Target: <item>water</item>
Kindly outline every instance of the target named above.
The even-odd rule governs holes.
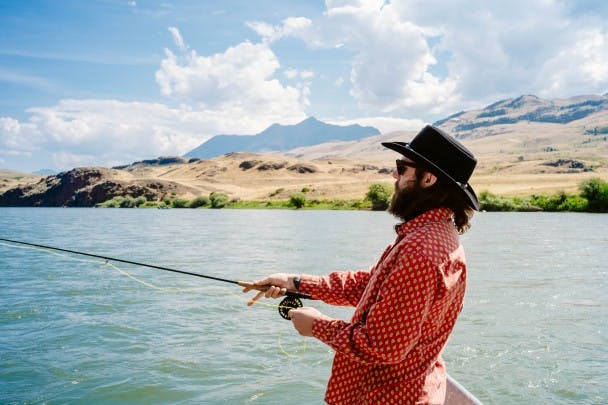
[[[0,403],[226,404],[321,404],[333,353],[317,340],[301,338],[277,313],[270,300],[248,309],[238,286],[121,264],[118,270],[99,262],[0,245]],[[449,373],[486,404],[556,403],[602,404],[608,402],[608,282],[608,215],[519,213],[483,213],[475,216],[473,229],[462,237],[469,263],[469,283],[463,312],[444,355]],[[250,280],[278,271],[320,274],[339,269],[367,269],[394,237],[391,227],[395,220],[385,213],[337,211],[60,209],[48,208],[0,208],[0,236],[118,257],[226,278]],[[347,318],[352,310],[308,302],[331,316]]]

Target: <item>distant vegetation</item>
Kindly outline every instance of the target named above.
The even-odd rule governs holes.
[[[267,200],[253,201],[231,200],[226,194],[214,192],[208,196],[199,196],[191,200],[175,197],[166,197],[160,201],[148,201],[143,197],[132,198],[119,196],[98,205],[99,207],[114,208],[251,208],[278,209],[327,209],[350,210],[386,210],[392,196],[392,185],[387,183],[375,183],[369,186],[368,191],[363,199],[341,200],[323,200],[307,198],[306,192],[311,191],[307,186],[300,191],[290,195],[288,200]],[[579,194],[569,194],[562,192],[551,195],[534,195],[527,197],[514,197],[498,196],[485,191],[479,194],[481,210],[488,211],[543,211],[600,212],[604,213],[608,212],[608,182],[598,178],[593,178],[582,183],[579,188]]]
[[[370,186],[366,195],[366,200],[370,201],[371,203],[372,210],[386,210],[389,206],[390,201],[393,193],[393,188],[390,184],[382,183],[375,183]]]
[[[497,196],[488,192],[484,192],[480,193],[479,197],[481,209],[487,211],[544,211],[557,212],[561,211],[582,212],[608,212],[608,182],[598,178],[593,178],[582,183],[579,187],[580,194],[568,194],[564,192],[560,192],[552,195],[533,195],[529,197],[511,197]]]

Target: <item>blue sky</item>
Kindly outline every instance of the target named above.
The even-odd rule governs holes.
[[[608,2],[601,0],[408,0],[378,1],[254,0],[216,1],[72,0],[34,1],[0,0],[0,168],[27,171],[43,169],[65,170],[77,166],[122,164],[157,156],[183,154],[216,134],[256,134],[273,123],[294,124],[311,115],[331,123],[374,125],[383,132],[416,128],[461,110],[481,107],[501,99],[532,93],[545,98],[563,98],[584,94],[608,93]]]

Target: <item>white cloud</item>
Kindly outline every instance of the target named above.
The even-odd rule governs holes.
[[[170,32],[174,40],[174,42],[178,48],[182,51],[186,51],[187,50],[187,46],[186,46],[182,37],[179,31],[176,27],[169,27],[168,29]]]
[[[274,123],[293,124],[305,118],[305,109],[309,104],[310,91],[308,83],[297,83],[293,86],[285,86],[275,77],[280,67],[279,61],[267,44],[244,42],[229,48],[225,52],[203,57],[187,46],[177,28],[171,26],[169,30],[180,52],[175,54],[167,48],[156,77],[161,92],[181,103],[179,107],[170,107],[164,104],[91,99],[79,100],[62,100],[54,106],[30,108],[28,121],[21,122],[11,117],[0,117],[0,156],[4,157],[19,154],[53,164],[55,169],[66,169],[73,165],[115,165],[160,155],[182,155],[214,135],[224,133],[255,134]],[[311,78],[312,72],[295,70],[296,77]]]
[[[281,25],[273,25],[263,22],[256,21],[254,22],[247,22],[247,26],[259,35],[265,43],[271,43],[283,38],[290,37],[298,37],[307,32],[311,25],[311,20],[301,17],[291,17],[283,20]]]
[[[314,73],[313,71],[303,70],[304,71],[300,71],[300,77],[303,79],[311,79],[314,77]]]
[[[425,38],[426,30],[400,17],[395,7],[382,1],[369,0],[356,2],[340,1],[327,1],[327,10],[323,17],[304,30],[296,32],[311,48],[343,48],[352,53],[350,81],[351,85],[351,94],[363,110],[378,110],[384,112],[403,112],[414,113],[445,106],[445,102],[451,98],[456,87],[454,79],[437,77],[429,72],[429,67],[437,62]]]
[[[495,101],[501,98],[533,93],[544,97],[565,97],[586,93],[602,93],[608,86],[607,62],[608,58],[608,45],[606,38],[608,17],[600,13],[596,15],[573,13],[568,4],[554,0],[513,0],[508,2],[473,0],[438,0],[422,3],[398,0],[393,3],[401,19],[413,22],[438,43],[434,48],[434,52],[447,52],[450,56],[447,80],[452,83],[454,99],[462,109],[474,104],[481,104]]]
[[[574,89],[580,94],[597,93],[598,83],[604,83],[603,91],[608,90],[608,30],[602,31],[595,29],[589,29],[573,33],[574,37],[572,41],[574,46],[563,49],[547,61],[539,72],[539,76],[548,79],[539,83],[540,90],[539,95],[546,97],[572,95]]]
[[[289,68],[290,69],[286,69],[284,73],[285,77],[286,77],[291,80],[297,78],[298,74],[298,70],[297,69]]]
[[[327,122],[337,125],[347,125],[358,124],[364,126],[372,126],[378,129],[383,134],[398,131],[419,131],[426,123],[419,119],[406,119],[398,118],[377,116],[379,117],[366,117],[354,119],[338,119],[336,120],[328,119]]]
[[[227,110],[194,110],[187,106],[173,108],[157,103],[123,102],[112,100],[63,100],[53,106],[28,109],[29,121],[22,122],[10,117],[0,117],[0,157],[23,156],[19,164],[35,170],[45,161],[56,169],[63,170],[79,165],[96,165],[111,166],[163,155],[181,155],[197,146],[213,135],[224,133],[253,134],[258,133],[274,122],[293,124],[301,120],[303,116],[286,116],[269,112],[253,115],[248,109],[235,107]]]
[[[295,115],[304,116],[303,108],[308,102],[305,89],[282,85],[275,75],[280,66],[279,60],[267,44],[244,42],[227,49],[224,53],[220,53],[209,56],[200,56],[194,50],[176,56],[172,51],[165,49],[166,56],[156,74],[156,79],[162,93],[188,103],[200,109],[218,110],[225,111],[232,109],[238,109],[247,115],[276,116],[290,117]]]
[[[315,76],[313,71],[303,70],[301,71],[297,69],[291,68],[284,70],[284,73],[285,77],[291,80],[298,79],[298,78],[303,79],[311,79]]]
[[[588,2],[583,6],[552,0],[514,0],[509,2],[478,0],[431,0],[423,2],[412,0],[394,0],[390,2],[379,0],[327,0],[325,14],[289,34],[303,39],[312,49],[344,49],[352,54],[350,79],[351,94],[361,109],[368,113],[374,111],[398,113],[406,115],[438,115],[485,104],[501,98],[533,93],[545,97],[564,97],[585,93],[604,93],[608,88],[608,17],[605,2]],[[276,41],[282,37],[282,26],[268,25],[256,31],[267,40]]]

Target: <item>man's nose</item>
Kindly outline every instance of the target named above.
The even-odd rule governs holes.
[[[393,167],[392,173],[392,177],[397,180],[399,179],[399,175],[398,174],[396,166],[394,169]]]

